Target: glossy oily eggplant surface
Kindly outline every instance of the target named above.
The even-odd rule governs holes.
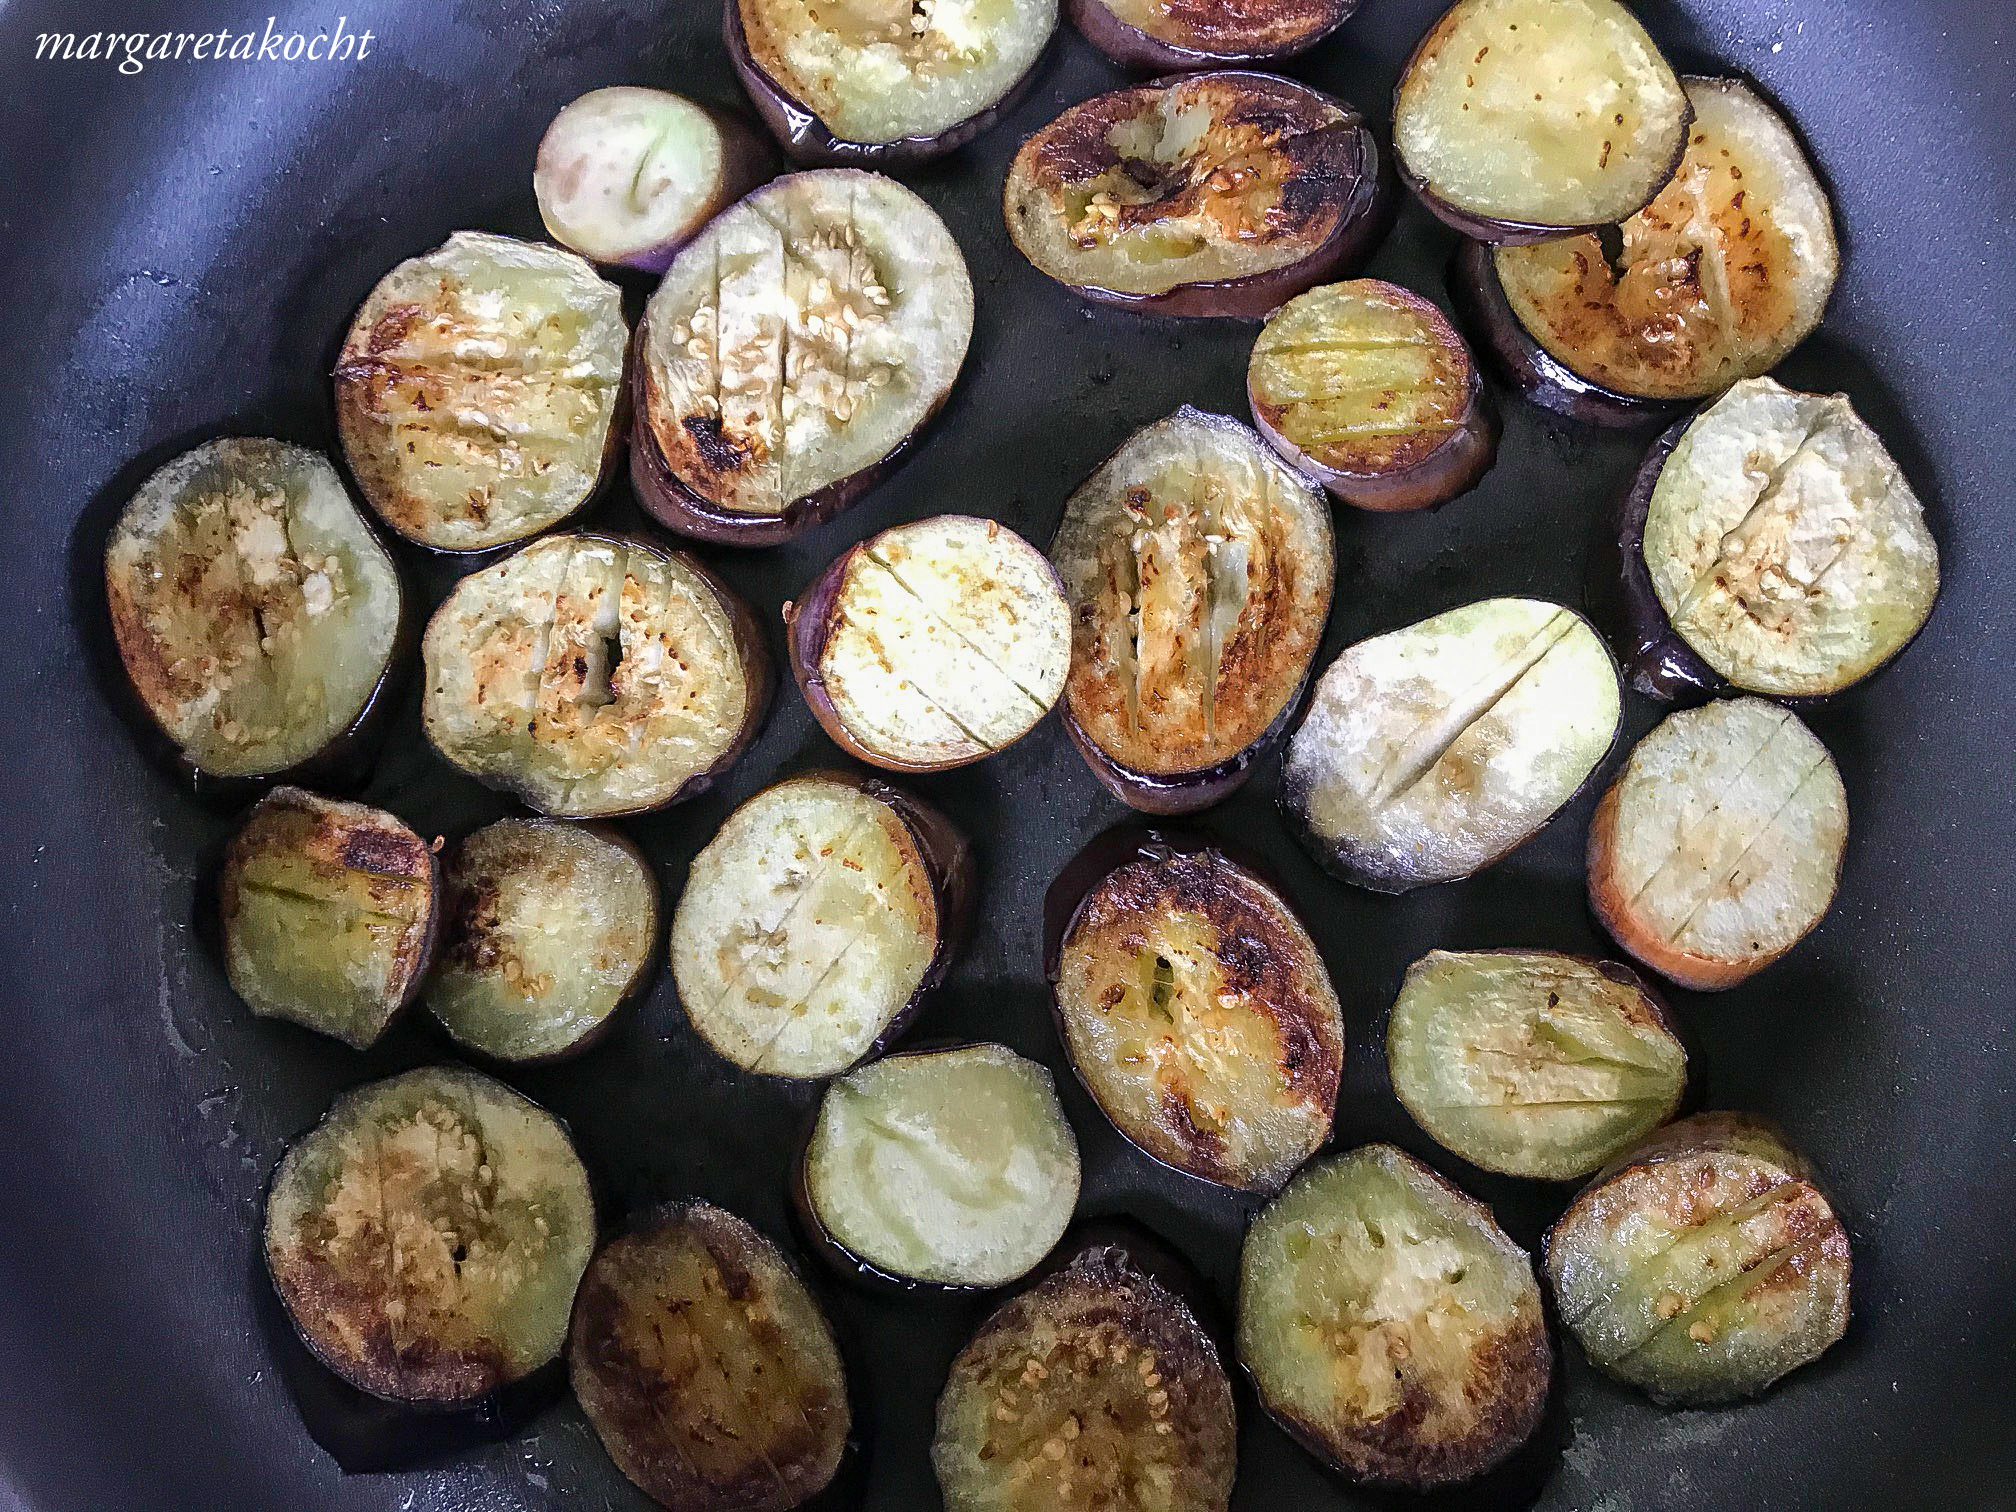
[[[1305,53],[1342,25],[1358,7],[1359,0],[1069,0],[1068,9],[1073,24],[1091,44],[1125,67],[1146,72],[1169,73],[1204,68],[1264,63]]]

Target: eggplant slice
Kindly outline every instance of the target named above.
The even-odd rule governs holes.
[[[1532,341],[1581,379],[1629,399],[1683,401],[1707,397],[1773,368],[1821,322],[1841,261],[1827,195],[1791,129],[1754,91],[1736,80],[1689,78],[1685,85],[1695,116],[1679,171],[1651,204],[1621,224],[1622,251],[1613,261],[1593,234],[1497,249],[1490,263],[1518,329],[1505,337]]]
[[[1122,800],[1148,813],[1183,813],[1220,801],[1245,783],[1255,761],[1283,737],[1305,686],[1328,618],[1334,582],[1334,542],[1328,507],[1319,491],[1274,458],[1244,424],[1187,407],[1133,434],[1069,499],[1050,551],[1072,609],[1073,647],[1064,705],[1067,730],[1097,777]]]
[[[1371,1144],[1308,1167],[1256,1217],[1241,1255],[1238,1352],[1266,1410],[1311,1453],[1351,1480],[1423,1490],[1474,1478],[1511,1455],[1537,1428],[1547,1398],[1553,1361],[1531,1260],[1499,1227],[1488,1209],[1391,1144]]]
[[[1668,1405],[1711,1405],[1757,1395],[1786,1373],[1817,1358],[1844,1334],[1849,1318],[1852,1258],[1848,1236],[1808,1165],[1773,1126],[1748,1114],[1706,1113],[1673,1124],[1627,1155],[1581,1193],[1548,1234],[1545,1266],[1561,1317],[1595,1365]]]
[[[1849,820],[1845,788],[1827,748],[1791,712],[1758,698],[1726,699],[1670,716],[1642,740],[1597,808],[1589,836],[1588,869],[1590,902],[1599,921],[1632,956],[1679,985],[1705,991],[1732,987],[1786,954],[1817,925],[1833,901],[1845,851]]]
[[[972,889],[972,863],[966,843],[937,811],[873,779],[823,772],[796,776],[759,793],[736,810],[693,862],[671,926],[671,960],[680,1003],[695,1031],[717,1054],[747,1071],[790,1078],[820,1078],[846,1071],[904,1030],[926,992],[942,978],[964,930]]]
[[[846,508],[891,465],[942,404],[960,370],[972,332],[974,303],[963,255],[938,216],[915,194],[888,178],[848,169],[788,175],[759,190],[719,217],[674,260],[646,310],[636,373],[638,420],[633,439],[633,475],[644,506],[670,530],[725,544],[764,545],[787,539]]]
[[[1403,173],[1432,212],[1459,230],[1488,241],[1528,241],[1574,229],[1612,225],[1647,207],[1672,178],[1686,145],[1691,113],[1687,91],[1640,23],[1619,0],[1459,0],[1424,37],[1403,71],[1394,104],[1394,142]]]
[[[576,1295],[566,1351],[573,1390],[601,1442],[623,1475],[669,1512],[786,1512],[805,1503],[832,1483],[851,1447],[852,1417],[843,1363],[830,1325],[814,1298],[775,1246],[740,1218],[701,1201],[685,1201],[661,1208],[596,1252]]]
[[[396,817],[381,810],[282,786],[256,805],[226,854],[218,899],[227,975],[234,990],[257,1015],[288,1020],[365,1050],[416,995],[434,951],[440,913],[439,869],[430,845]]]
[[[690,558],[634,539],[572,533],[546,538],[461,581],[436,612],[422,643],[427,682],[421,717],[429,740],[450,765],[514,794],[543,813],[566,817],[609,816],[658,808],[703,791],[753,739],[768,705],[772,675],[759,630],[747,605]]]
[[[446,922],[440,960],[426,988],[427,1007],[452,1037],[469,1050],[504,1061],[541,1061],[579,1051],[601,1035],[615,1009],[629,997],[647,972],[657,937],[658,891],[655,875],[635,848],[611,833],[560,821],[504,819],[465,838],[448,868]]]
[[[992,1314],[954,1361],[939,1401],[931,1458],[947,1512],[1226,1512],[1236,1469],[1236,1419],[1231,1389],[1215,1345],[1181,1295],[1122,1244],[1096,1243]]]
[[[459,232],[434,251],[400,264],[380,280],[355,316],[335,368],[337,425],[345,456],[367,502],[392,529],[420,545],[447,552],[483,551],[536,535],[576,513],[594,495],[621,446],[619,417],[629,336],[617,288],[571,251],[486,233]]]
[[[1046,1069],[995,1043],[895,1054],[834,1081],[826,1091],[799,1168],[795,1191],[801,1217],[834,1267],[851,1278],[948,1289],[1000,1287],[1028,1273],[1051,1251],[1070,1223],[1080,1187],[1078,1145]]]
[[[1615,665],[1601,638],[1580,616],[1554,603],[1502,597],[1478,602],[1349,647],[1320,678],[1307,716],[1288,746],[1280,799],[1293,827],[1318,863],[1356,885],[1393,893],[1470,876],[1524,844],[1579,792],[1609,753],[1621,721],[1621,690]]]
[[[213,777],[250,779],[292,771],[336,752],[378,707],[390,677],[403,615],[403,591],[394,563],[355,507],[333,467],[317,453],[269,439],[232,438],[210,442],[168,462],[144,483],[122,513],[107,543],[105,575],[113,629],[127,674],[143,706],[193,771]]]
[[[1069,11],[1075,26],[1095,47],[1126,67],[1157,73],[1258,63],[1290,57],[1309,50],[1355,13],[1360,0],[1070,0]]]
[[[1701,665],[1708,681],[1777,697],[1822,698],[1851,686],[1894,657],[1924,626],[1939,591],[1939,556],[1917,497],[1889,452],[1845,397],[1796,393],[1767,378],[1742,381],[1650,460],[1626,508],[1626,595],[1651,622],[1639,626],[1633,683],[1657,691],[1674,660]]]
[[[1008,227],[1016,246],[1037,270],[1093,300],[1181,315],[1256,317],[1369,256],[1390,222],[1378,148],[1358,113],[1348,105],[1295,81],[1264,74],[1222,70],[1121,90],[1075,105],[1023,144],[1010,169],[1003,201]]]
[[[575,1290],[594,1248],[596,1223],[587,1175],[560,1121],[500,1083],[463,1068],[433,1066],[370,1084],[341,1096],[320,1123],[288,1149],[274,1173],[265,1213],[264,1254],[275,1287],[303,1340],[330,1369],[361,1391],[417,1406],[445,1407],[480,1402],[555,1360],[562,1349]]]
[[[1185,851],[1152,841],[1090,888],[1072,909],[1052,970],[1058,1027],[1077,1074],[1116,1129],[1152,1158],[1204,1180],[1241,1190],[1273,1191],[1329,1137],[1346,1052],[1341,1008],[1316,945],[1285,899],[1270,885],[1214,848]]]
[[[1444,502],[1474,486],[1496,458],[1498,419],[1466,345],[1437,307],[1419,295],[1382,280],[1365,279],[1324,286],[1299,295],[1270,316],[1253,349],[1248,368],[1248,396],[1258,430],[1287,461],[1345,503],[1376,511],[1413,510]]]
[[[1518,1177],[1563,1181],[1586,1175],[1674,1115],[1686,1086],[1687,1057],[1657,996],[1628,967],[1551,952],[1502,950],[1455,953],[1437,950],[1410,965],[1390,1018],[1386,1047],[1395,1094],[1420,1126],[1442,1146],[1480,1168]]]

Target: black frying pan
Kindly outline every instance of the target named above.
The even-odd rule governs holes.
[[[332,445],[327,373],[348,314],[385,268],[463,226],[537,235],[529,163],[550,112],[591,85],[641,81],[732,100],[712,0],[334,0],[328,5],[19,0],[0,8],[0,343],[7,782],[0,1135],[0,1505],[55,1512],[641,1507],[567,1404],[516,1439],[436,1470],[346,1479],[306,1435],[278,1376],[252,1269],[258,1193],[277,1152],[342,1087],[443,1053],[417,1024],[366,1057],[243,1011],[197,929],[201,884],[230,825],[144,762],[113,710],[99,561],[110,519],[148,470],[198,440],[233,431]],[[1828,325],[1782,372],[1797,386],[1849,389],[1926,496],[1946,556],[1946,594],[1928,632],[1895,667],[1812,721],[1845,771],[1855,825],[1840,904],[1793,957],[1726,997],[1679,1000],[1709,1100],[1778,1117],[1830,1175],[1857,1244],[1855,1321],[1845,1342],[1752,1407],[1668,1414],[1594,1375],[1569,1343],[1539,1504],[1589,1509],[2016,1508],[2016,1080],[2010,647],[2016,636],[2010,332],[2016,321],[2015,14],[2003,0],[1643,0],[1649,24],[1685,67],[1748,71],[1792,111],[1836,188],[1849,261]],[[945,214],[974,267],[980,318],[966,378],[922,453],[857,511],[785,549],[707,555],[769,614],[845,544],[889,523],[951,508],[998,516],[1044,541],[1066,492],[1130,429],[1187,401],[1238,413],[1250,329],[1085,311],[1008,250],[997,195],[1013,145],[1064,105],[1110,86],[1117,74],[1067,34],[1003,126],[911,182]],[[1319,877],[1275,821],[1272,769],[1205,825],[1262,847],[1313,921],[1348,1009],[1352,1048],[1338,1139],[1395,1138],[1486,1197],[1518,1239],[1532,1245],[1565,1194],[1468,1170],[1426,1144],[1386,1090],[1376,1027],[1406,962],[1433,945],[1601,948],[1580,888],[1586,800],[1515,858],[1469,883],[1386,901]],[[1432,516],[1342,518],[1339,599],[1327,649],[1490,592],[1581,599],[1591,542],[1641,443],[1576,428],[1511,401],[1502,460],[1479,492]],[[515,1078],[571,1120],[614,1208],[697,1192],[783,1234],[787,1149],[808,1095],[731,1076],[698,1047],[666,983],[581,1063]],[[980,838],[985,888],[978,937],[920,1032],[987,1035],[1060,1066],[1038,975],[1039,898],[1062,860],[1119,813],[1053,727],[994,762],[917,784]],[[935,1507],[925,1455],[933,1396],[972,1312],[847,1298],[877,1415],[872,1507]],[[1228,1295],[1247,1205],[1144,1163],[1073,1088],[1066,1096],[1088,1156],[1087,1210],[1133,1212],[1179,1243]],[[130,77],[103,63],[34,62],[38,32],[262,27],[275,9],[280,30],[372,29],[372,56],[347,65],[159,62]],[[731,805],[784,772],[834,757],[792,694],[723,792],[631,826],[670,888]],[[1290,70],[1383,115],[1395,72],[1438,0],[1367,0],[1364,14]],[[368,794],[430,832],[461,833],[503,805],[421,752],[410,711]],[[1361,1506],[1248,1409],[1238,1505],[1248,1510]],[[1438,297],[1450,237],[1411,206],[1372,270]],[[432,593],[451,572],[412,558]],[[1655,717],[1634,699],[1630,736]]]

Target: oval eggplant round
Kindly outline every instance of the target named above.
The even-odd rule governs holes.
[[[1011,1284],[1043,1261],[1070,1225],[1080,1186],[1078,1145],[1046,1069],[997,1044],[972,1043],[897,1052],[830,1083],[793,1167],[793,1209],[820,1258],[844,1278],[889,1293],[967,1293]]]
[[[1058,573],[1032,545],[997,521],[949,514],[894,527],[847,550],[784,612],[790,665],[817,722],[843,751],[871,765],[892,771],[927,772],[962,767],[996,754],[1026,736],[1044,719],[1063,694],[1071,658],[1071,614]]]
[[[1160,815],[1188,813],[1222,801],[1244,784],[1257,762],[1285,737],[1308,681],[1332,603],[1335,551],[1329,510],[1319,491],[1268,452],[1248,426],[1187,407],[1131,436],[1069,499],[1050,550],[1072,612],[1073,645],[1064,703],[1066,730],[1098,780],[1133,809]]]
[[[556,241],[594,262],[662,274],[679,248],[719,212],[759,185],[770,173],[772,154],[767,143],[742,121],[707,104],[659,89],[614,85],[590,91],[569,103],[553,118],[538,148],[533,185],[543,222]]]
[[[1359,8],[1357,0],[1190,0],[1068,0],[1069,16],[1079,31],[1096,48],[1126,68],[1161,74],[1262,64],[1304,53],[1340,27]]]
[[[461,580],[437,610],[422,641],[426,680],[421,723],[432,746],[449,764],[555,817],[613,817],[657,809],[701,794],[738,759],[759,731],[774,688],[772,664],[752,609],[731,588],[689,556],[633,537],[578,533],[546,537]]]
[[[969,927],[975,872],[968,843],[939,811],[873,777],[821,770],[793,777],[752,797],[734,812],[694,861],[671,924],[671,962],[680,1003],[695,1032],[716,1054],[749,1072],[800,1079],[836,1076],[876,1054],[904,1031],[931,990],[941,981]]]
[[[905,167],[947,154],[985,132],[1025,91],[1056,24],[1058,0],[1012,0],[988,7],[971,0],[941,0],[884,18],[846,6],[826,8],[825,17],[807,0],[725,0],[723,35],[730,60],[754,107],[794,163],[804,166]],[[898,66],[893,80],[887,64],[892,53]]]
[[[399,264],[379,281],[353,319],[334,372],[337,427],[346,460],[364,498],[390,528],[417,544],[450,554],[487,551],[539,534],[582,510],[607,480],[622,449],[627,413],[624,373],[630,338],[617,288],[572,251],[487,233],[459,232],[434,251]]]
[[[1300,295],[1269,317],[1249,359],[1247,389],[1255,424],[1278,453],[1344,503],[1372,511],[1412,511],[1445,502],[1475,486],[1495,460],[1499,431],[1498,416],[1465,343],[1433,303],[1396,285],[1369,278],[1320,287]]]
[[[1119,90],[1073,106],[1022,145],[1011,166],[1003,196],[1009,235],[1032,267],[1095,302],[1171,315],[1257,318],[1311,286],[1354,272],[1385,237],[1395,209],[1389,170],[1369,129],[1352,106],[1287,78],[1239,71],[1211,71]],[[1196,245],[1171,251],[1173,235]]]
[[[943,404],[963,364],[973,325],[973,291],[959,246],[934,211],[914,193],[884,176],[828,169],[778,178],[719,217],[673,260],[641,323],[632,380],[636,413],[630,469],[641,503],[660,524],[678,533],[721,544],[759,546],[785,541],[844,510],[891,470]]]

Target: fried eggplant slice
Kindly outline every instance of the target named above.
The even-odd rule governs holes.
[[[1185,813],[1221,801],[1245,783],[1256,762],[1284,738],[1309,677],[1332,603],[1335,552],[1329,510],[1321,493],[1273,457],[1244,424],[1187,407],[1133,434],[1069,499],[1050,550],[1072,610],[1073,645],[1065,698],[1065,727],[1097,778],[1127,804],[1151,814]]]
[[[1254,1219],[1241,1256],[1237,1350],[1267,1412],[1312,1454],[1353,1481],[1423,1490],[1472,1479],[1506,1459],[1533,1433],[1543,1415],[1553,1360],[1530,1257],[1501,1231],[1489,1209],[1392,1145],[1372,1144],[1309,1166]]]
[[[207,443],[165,464],[142,485],[113,528],[106,551],[105,578],[115,638],[130,682],[149,716],[196,774],[220,778],[270,777],[335,756],[383,709],[403,616],[403,591],[394,563],[357,510],[332,466],[319,454],[278,441],[232,437]]]
[[[368,1048],[417,993],[434,952],[440,914],[439,868],[430,845],[390,813],[360,804],[329,799],[299,788],[277,787],[256,805],[227,852],[220,880],[219,910],[227,975],[234,990],[258,1016],[285,1019],[362,1049]]]
[[[636,848],[610,831],[560,821],[505,819],[477,831],[464,839],[446,870],[447,903],[441,955],[425,991],[430,1012],[460,1045],[493,1059],[518,1062],[549,1060],[584,1050],[605,1032],[613,1014],[647,976],[658,934],[658,888],[654,872]]]
[[[373,289],[354,318],[334,371],[337,424],[346,460],[368,503],[385,523],[410,541],[443,552],[483,551],[530,537],[575,514],[595,494],[620,450],[623,383],[629,338],[618,289],[571,251],[487,233],[458,232],[436,250],[398,265]]]
[[[1357,10],[1359,0],[1070,0],[1069,13],[1076,28],[1097,48],[1127,68],[1157,73],[1253,64],[1286,58],[1307,51],[1343,24]]]
[[[1636,959],[1678,985],[1708,992],[1734,986],[1785,955],[1819,923],[1833,901],[1845,852],[1849,820],[1845,788],[1828,750],[1794,714],[1774,704],[1748,697],[1723,700],[1670,716],[1641,740],[1595,811],[1588,844],[1589,895],[1594,913],[1616,941]]]
[[[657,1209],[596,1253],[575,1299],[566,1352],[574,1392],[602,1444],[623,1475],[669,1512],[791,1512],[831,1485],[851,1449],[852,1417],[844,1365],[831,1327],[816,1300],[774,1244],[737,1216],[695,1199]]]
[[[428,738],[446,762],[552,816],[604,817],[659,808],[701,792],[743,752],[759,728],[772,690],[771,667],[753,613],[739,597],[691,558],[634,538],[567,533],[546,538],[461,581],[437,610],[423,640],[426,685],[421,718]]]
[[[1497,950],[1460,953],[1437,950],[1410,965],[1389,1019],[1387,1053],[1395,1094],[1420,1126],[1443,1147],[1482,1169],[1539,1180],[1567,1180],[1587,1175],[1674,1115],[1686,1086],[1687,1057],[1658,996],[1628,967],[1547,951]]]
[[[1616,668],[1601,638],[1579,615],[1553,602],[1502,597],[1481,601],[1359,643],[1343,652],[1318,682],[1306,718],[1288,746],[1280,800],[1292,826],[1317,862],[1350,883],[1393,894],[1469,876],[1522,846],[1580,791],[1608,754],[1621,722],[1621,690]]]
[[[1807,1163],[1771,1124],[1747,1114],[1704,1113],[1670,1125],[1618,1161],[1580,1194],[1547,1235],[1545,1267],[1561,1317],[1596,1366],[1668,1405],[1712,1405],[1758,1395],[1785,1374],[1817,1358],[1844,1334],[1850,1315],[1851,1252],[1848,1235]]]
[[[596,1223],[588,1178],[562,1123],[503,1084],[469,1070],[444,1066],[416,1070],[345,1093],[316,1127],[289,1148],[274,1173],[266,1205],[263,1252],[275,1287],[300,1336],[327,1367],[361,1391],[398,1402],[438,1408],[484,1401],[559,1357],[575,1290],[594,1248]]]

